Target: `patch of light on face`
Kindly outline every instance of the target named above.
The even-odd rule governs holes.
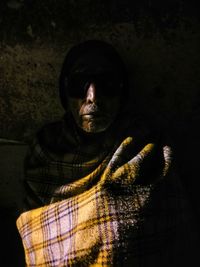
[[[111,122],[112,121],[106,121],[102,119],[101,121],[96,120],[86,119],[87,120],[82,120],[82,123],[81,128],[85,131],[89,133],[99,133],[105,131],[110,126]]]

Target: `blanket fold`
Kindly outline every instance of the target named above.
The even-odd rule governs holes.
[[[109,266],[137,266],[167,266],[176,266],[177,255],[183,252],[179,242],[180,233],[184,233],[190,219],[189,215],[189,208],[180,183],[171,166],[172,152],[170,147],[166,145],[159,145],[152,143],[147,143],[136,154],[134,148],[134,137],[128,136],[109,153],[105,153],[93,162],[89,160],[80,166],[74,166],[81,168],[83,176],[76,180],[68,183],[46,184],[47,189],[41,188],[40,179],[35,179],[45,170],[32,168],[29,178],[29,184],[41,199],[45,199],[47,190],[52,196],[44,206],[24,212],[20,216],[17,221],[17,226],[23,242],[26,258],[27,267],[88,266],[92,267]],[[64,169],[70,172],[74,164],[70,163],[63,163]],[[60,172],[56,163],[49,172],[51,175]]]

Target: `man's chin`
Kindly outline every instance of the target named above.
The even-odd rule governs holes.
[[[92,122],[90,121],[86,123],[83,123],[82,127],[81,127],[83,131],[87,132],[88,133],[100,133],[106,131],[110,125],[110,123],[102,123]]]

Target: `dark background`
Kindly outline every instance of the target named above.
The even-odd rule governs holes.
[[[1,197],[2,223],[5,228],[14,217],[20,191],[16,186],[21,179],[14,166],[8,176],[8,170],[14,164],[21,162],[24,154],[20,152],[22,146],[16,146],[14,150],[5,146],[5,139],[26,142],[37,129],[46,122],[55,120],[63,114],[63,110],[60,104],[58,96],[58,76],[64,56],[71,46],[83,40],[94,38],[105,40],[113,44],[124,58],[130,74],[132,99],[134,104],[133,108],[139,112],[150,114],[166,125],[166,130],[172,135],[175,155],[178,165],[180,176],[191,203],[191,207],[198,220],[200,216],[198,179],[200,179],[199,170],[200,132],[199,128],[200,116],[200,19],[198,1],[192,0],[171,0],[167,1],[145,0],[109,0],[105,1],[95,0],[7,0],[0,0],[0,7],[0,136],[3,140],[0,146],[0,153],[4,163],[0,163],[2,177],[0,181],[1,189]],[[5,242],[11,242],[5,230]],[[7,261],[6,266],[17,266],[16,262],[9,265]]]

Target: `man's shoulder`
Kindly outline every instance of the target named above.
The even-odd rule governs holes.
[[[41,127],[37,133],[37,136],[41,138],[48,137],[52,137],[52,138],[58,134],[63,127],[63,120],[56,120],[58,121],[54,121],[46,124]]]
[[[63,137],[63,134],[65,125],[63,120],[58,120],[44,125],[37,133],[36,136],[37,141],[41,147],[48,149],[51,151],[54,151],[59,150],[60,144],[59,140],[60,141]]]
[[[150,115],[152,114],[148,114],[136,113],[133,112],[128,114],[129,115],[127,121],[127,132],[130,136],[134,136],[136,140],[140,140],[140,141],[144,140],[144,142],[153,142],[162,144],[163,143],[171,143],[171,141],[169,127],[168,123],[162,120],[155,116]]]

